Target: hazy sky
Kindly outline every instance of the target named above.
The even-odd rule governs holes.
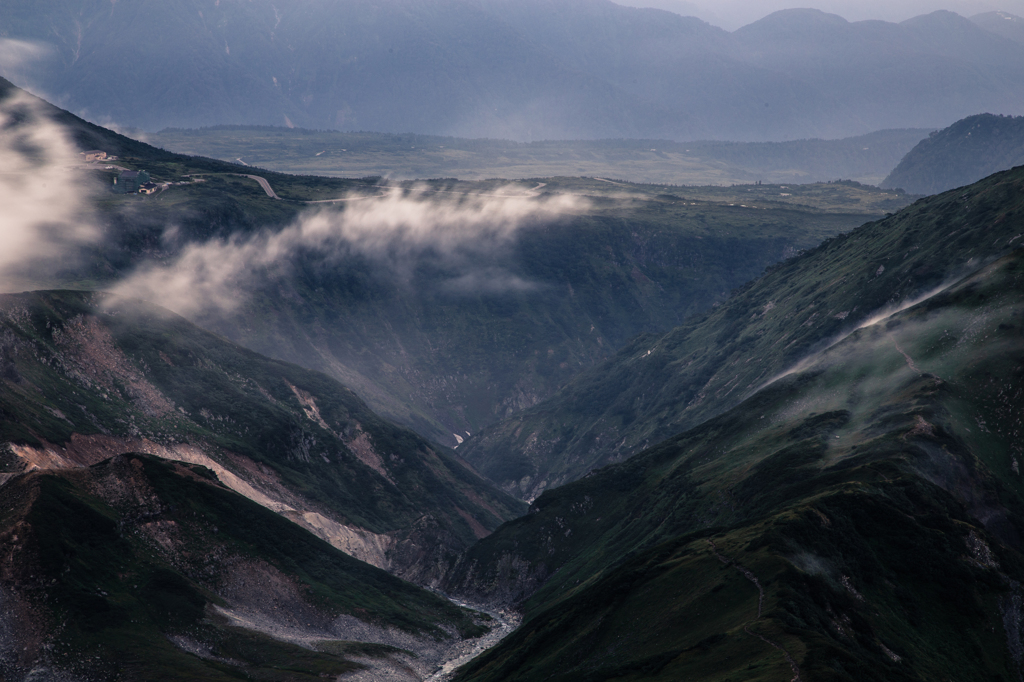
[[[789,0],[613,0],[619,4],[632,6],[655,7],[698,17],[728,30],[733,30],[757,20],[775,11],[788,8],[811,7],[842,16],[851,21],[870,19],[880,19],[888,21],[900,21],[937,10],[949,10],[965,16],[996,10],[1024,16],[1024,0],[809,0],[805,2]]]

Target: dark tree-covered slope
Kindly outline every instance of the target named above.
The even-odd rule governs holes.
[[[934,194],[973,183],[994,173],[1024,164],[1024,116],[1016,117],[982,114],[966,118],[945,129],[935,132],[912,149],[881,184],[885,187],[898,187],[915,194]]]

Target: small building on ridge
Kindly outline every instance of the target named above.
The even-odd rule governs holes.
[[[113,180],[113,191],[118,194],[137,193],[146,183],[150,183],[150,176],[146,170],[134,171],[123,171]]]

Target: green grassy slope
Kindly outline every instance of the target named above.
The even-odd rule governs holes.
[[[912,148],[880,185],[884,187],[898,187],[912,193],[933,194],[971,184],[994,173],[1024,164],[1024,117],[1004,116],[981,114],[963,119],[944,129],[933,133]]]
[[[551,399],[481,432],[459,450],[483,474],[515,493],[531,499],[547,488],[579,478],[592,468],[620,460],[737,405],[767,381],[889,306],[900,306],[1016,246],[1024,225],[1024,168],[998,174],[969,187],[922,200],[891,217],[868,224],[774,268],[709,313],[694,318],[667,334],[640,336],[605,363],[579,375]]]
[[[520,630],[463,670],[459,680],[779,680],[852,680],[1017,679],[1024,659],[1019,621],[1023,569],[1024,489],[1019,470],[1024,353],[1024,253],[1018,250],[911,308],[859,330],[726,413],[630,459],[540,496],[527,516],[507,524],[467,553],[449,587],[477,597],[523,605],[526,620]]]
[[[271,507],[316,513],[341,524],[388,537],[393,570],[425,579],[451,556],[520,511],[520,503],[496,491],[447,450],[376,416],[356,395],[327,376],[260,356],[204,331],[165,310],[145,304],[82,292],[46,292],[0,296],[0,441],[8,443],[4,456],[10,472],[30,466],[80,466],[135,447],[180,458],[197,451],[272,500]]]
[[[384,646],[343,644],[334,619],[344,614],[380,627],[393,627],[420,637],[445,639],[478,634],[482,629],[470,615],[447,601],[348,556],[281,517],[218,485],[211,470],[129,453],[85,469],[20,475],[0,488],[0,559],[6,608],[0,620],[11,635],[0,658],[0,673],[7,679],[22,679],[26,672],[98,680],[212,680],[253,679],[295,682],[331,677],[366,667],[351,655],[386,656],[396,651]],[[290,629],[305,633],[304,646],[280,635]],[[250,626],[244,627],[234,615],[248,615]],[[350,656],[322,652],[333,648]]]

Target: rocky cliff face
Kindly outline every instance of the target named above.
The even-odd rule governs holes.
[[[214,472],[200,465],[129,453],[90,466],[41,471],[19,475],[0,488],[0,670],[5,680],[235,679],[240,675],[274,679],[308,679],[345,674],[356,680],[391,675],[424,677],[443,661],[452,644],[486,631],[479,616],[348,556],[282,517],[222,486]],[[281,677],[284,668],[294,677]]]
[[[270,510],[286,516],[352,556],[424,583],[436,582],[441,570],[458,552],[519,512],[517,503],[493,489],[445,449],[376,417],[348,390],[324,376],[261,357],[201,331],[164,311],[99,295],[66,292],[4,297],[0,302],[0,347],[5,369],[0,386],[0,436],[4,441],[2,463],[5,474],[34,470],[86,467],[123,452],[137,452],[208,468],[227,487]]]

